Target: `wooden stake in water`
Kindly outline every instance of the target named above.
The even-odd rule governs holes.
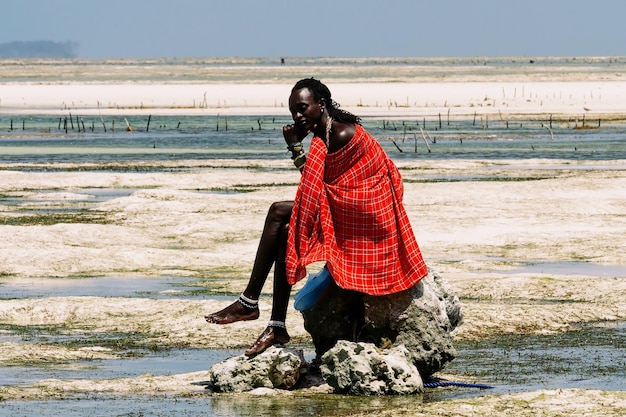
[[[431,149],[426,138],[424,134],[424,132],[420,127],[420,131],[423,139],[427,147],[429,153],[431,153]],[[416,141],[417,143],[417,135],[415,135]]]
[[[400,152],[404,152],[403,151],[397,144],[393,138],[392,139],[391,138],[392,142],[395,146]]]
[[[103,126],[103,127],[105,134],[107,130],[106,131],[106,126],[104,121],[102,115],[100,115],[100,119]]]
[[[425,133],[430,142],[434,144],[436,143],[436,137],[435,139],[431,138],[431,137],[428,132],[429,131],[425,131]]]

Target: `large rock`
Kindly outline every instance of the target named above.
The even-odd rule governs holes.
[[[435,272],[432,271],[413,288],[399,293],[383,296],[371,296],[351,291],[343,290],[333,283],[315,306],[302,312],[305,327],[312,337],[318,360],[340,340],[355,342],[369,342],[380,348],[387,348],[404,345],[413,364],[424,379],[428,379],[432,374],[444,368],[445,364],[455,358],[456,352],[452,344],[452,331],[461,323],[462,315],[459,300],[445,280]]]
[[[301,373],[307,366],[301,350],[272,347],[253,358],[249,358],[243,355],[227,359],[212,366],[209,371],[209,379],[211,390],[218,392],[244,392],[259,388],[269,388],[290,389],[294,387],[300,378]]]
[[[314,383],[322,383],[336,392],[357,395],[412,394],[420,391],[423,386],[422,381],[443,368],[456,354],[452,341],[452,332],[460,323],[462,318],[459,300],[442,277],[432,272],[414,287],[401,293],[376,297],[342,289],[332,284],[316,305],[303,312],[305,327],[312,337],[321,376],[316,376]],[[253,358],[237,356],[218,363],[210,369],[210,385],[214,392],[241,392],[262,389],[290,389],[302,385],[302,374],[313,375],[300,350],[273,347]]]
[[[423,390],[423,384],[418,371],[412,363],[411,355],[404,346],[400,346],[385,350],[381,350],[371,343],[338,341],[335,346],[325,353],[321,359],[320,369],[323,379],[338,393],[357,395],[401,395],[418,393]]]

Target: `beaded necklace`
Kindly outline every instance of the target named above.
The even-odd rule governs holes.
[[[329,149],[330,136],[330,132],[332,128],[332,125],[333,119],[330,117],[327,118],[326,127],[326,135],[325,140],[327,148]]]

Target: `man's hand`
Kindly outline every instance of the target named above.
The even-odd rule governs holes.
[[[291,124],[283,126],[283,133],[284,139],[288,146],[302,141],[309,133],[309,131],[305,131],[294,124]]]

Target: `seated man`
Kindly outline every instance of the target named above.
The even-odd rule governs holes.
[[[258,299],[269,272],[274,264],[273,306],[270,321],[255,343],[244,353],[248,356],[257,355],[272,345],[288,343],[290,339],[285,322],[291,286],[306,276],[306,265],[323,260],[339,287],[374,295],[392,294],[412,287],[428,273],[402,202],[403,186],[399,171],[380,145],[361,125],[358,117],[343,110],[332,100],[330,90],[317,79],[302,79],[293,87],[289,100],[289,107],[294,123],[283,127],[283,134],[295,164],[303,173],[294,201],[273,203],[268,213],[248,285],[239,298],[226,308],[205,317],[208,323],[225,324],[245,320],[253,320],[259,318]],[[313,132],[308,160],[304,153],[302,141]]]

